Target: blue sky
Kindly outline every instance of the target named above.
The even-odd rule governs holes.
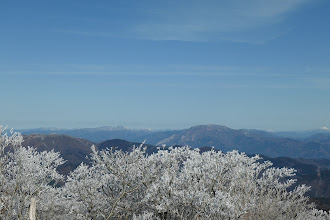
[[[1,86],[0,123],[16,128],[53,127],[68,128],[124,125],[133,128],[184,128],[199,124],[218,124],[236,128],[252,128],[268,130],[303,130],[330,126],[330,1],[322,0],[221,0],[115,1],[59,0],[55,1],[17,1],[3,0],[0,4],[0,80]]]

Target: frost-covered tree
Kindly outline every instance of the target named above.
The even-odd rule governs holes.
[[[55,153],[54,151],[46,152],[37,152],[36,149],[30,147],[24,148],[21,144],[23,140],[22,136],[18,133],[14,133],[10,131],[11,135],[7,135],[5,131],[6,129],[0,126],[0,219],[28,219],[30,203],[32,197],[36,199],[37,205],[37,215],[46,217],[51,209],[51,207],[45,205],[46,200],[52,200],[54,197],[45,197],[59,180],[63,180],[63,176],[56,171],[56,167],[64,163],[63,159],[59,157],[59,153]]]
[[[141,146],[135,149],[131,152],[115,151],[114,149],[98,152],[92,147],[93,152],[91,156],[93,163],[91,167],[82,164],[68,176],[67,182],[63,190],[65,196],[70,205],[71,210],[68,211],[77,219],[114,219],[112,218],[125,219],[130,218],[135,214],[142,213],[147,210],[146,204],[143,200],[145,196],[147,187],[157,178],[156,171],[150,164],[151,161],[145,155],[145,150]]]
[[[329,218],[329,214],[312,209],[307,203],[308,198],[303,195],[309,188],[303,185],[289,192],[288,188],[294,184],[294,180],[283,181],[283,178],[294,176],[295,170],[286,168],[273,168],[270,162],[259,163],[260,156],[250,157],[236,151],[224,153],[212,150],[201,154],[198,150],[185,147],[162,149],[151,155],[145,155],[145,149],[141,146],[130,152],[116,151],[112,149],[97,152],[94,147],[91,157],[93,163],[91,167],[81,164],[69,177],[64,192],[70,208],[69,212],[77,219],[229,219],[314,219]]]

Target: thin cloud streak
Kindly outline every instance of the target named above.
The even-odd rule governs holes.
[[[61,84],[72,84],[72,86],[88,86],[91,81],[86,79],[92,78],[94,82],[96,82],[102,87],[109,86],[119,88],[128,87],[126,86],[137,88],[145,87],[152,88],[167,88],[171,89],[175,88],[190,89],[276,89],[309,89],[326,90],[330,89],[330,78],[319,75],[285,74],[262,72],[257,73],[253,72],[208,72],[204,71],[196,72],[152,72],[154,71],[144,72],[116,71],[117,72],[95,71],[84,72],[76,71],[67,72],[65,71],[54,71],[50,72],[40,71],[25,73],[19,72],[7,74],[11,76],[14,74],[24,76],[45,76],[49,75],[58,76],[74,76],[78,78],[73,82],[64,82]]]
[[[256,67],[219,66],[187,65],[176,65],[160,66],[128,65],[123,66],[119,65],[95,64],[65,64],[60,66],[56,65],[46,65],[30,64],[30,66],[24,66],[24,70],[20,70],[19,67],[12,67],[8,66],[5,68],[0,69],[0,75],[13,75],[11,74],[20,75],[91,75],[136,76],[150,76],[154,77],[163,76],[194,76],[227,77],[261,77],[268,78],[272,77],[279,78],[293,78],[310,80],[314,78],[322,80],[330,74],[330,67],[302,67],[298,69],[286,68]],[[49,71],[49,69],[54,69],[53,71]]]
[[[143,87],[151,89],[157,88],[156,89],[162,88],[163,89],[185,89],[192,90],[200,89],[204,90],[209,90],[230,89],[228,90],[237,89],[246,89],[251,90],[262,89],[291,90],[302,89],[325,90],[329,90],[330,86],[322,88],[319,87],[319,85],[312,83],[304,83],[292,81],[287,82],[283,83],[279,82],[275,82],[261,83],[257,80],[251,79],[250,81],[244,82],[200,82],[174,81],[176,82],[160,80],[156,81],[138,81],[130,79],[132,80],[115,80],[102,82],[98,82],[99,86],[116,88],[120,88],[127,87],[141,89],[139,88]],[[90,82],[76,82],[72,85],[76,86],[79,85],[88,87],[90,84]],[[71,86],[69,82],[67,86]]]
[[[272,35],[271,37],[267,36],[263,40],[235,39],[244,32],[270,25],[278,24],[287,18],[289,14],[299,8],[306,3],[310,2],[310,0],[297,0],[291,1],[283,0],[261,1],[257,0],[251,1],[235,0],[237,1],[197,1],[199,0],[188,3],[184,1],[180,1],[176,4],[170,4],[166,5],[162,8],[153,8],[153,13],[149,13],[149,20],[135,26],[132,32],[141,38],[152,40],[167,40],[190,41],[227,40],[251,43],[263,43],[276,38],[281,35],[281,31]],[[214,39],[214,35],[218,35],[218,39]],[[228,33],[230,34],[228,39]]]
[[[291,31],[293,27],[278,27],[285,20],[294,12],[311,2],[316,2],[311,0],[271,0],[267,1],[253,0],[249,1],[241,0],[228,0],[224,1],[206,0],[195,0],[191,1],[182,0],[170,1],[158,2],[158,4],[147,4],[143,1],[126,6],[132,8],[143,17],[135,20],[131,19],[124,23],[108,29],[103,26],[99,26],[102,20],[98,21],[89,20],[89,23],[93,23],[97,26],[92,30],[86,28],[78,29],[71,28],[63,29],[51,30],[52,32],[85,36],[90,37],[104,37],[147,40],[158,41],[180,41],[197,42],[220,41],[228,41],[237,43],[260,44],[265,44],[270,41],[274,40]],[[258,31],[268,27],[269,30],[258,33]],[[84,18],[79,19],[84,21]]]

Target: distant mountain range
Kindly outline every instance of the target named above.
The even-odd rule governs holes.
[[[271,157],[282,157],[305,158],[330,158],[330,144],[325,141],[327,140],[325,137],[317,139],[318,142],[312,137],[314,141],[307,139],[303,141],[287,138],[278,137],[271,133],[255,130],[242,129],[236,130],[224,126],[212,125],[199,125],[201,126],[196,126],[173,135],[158,142],[156,145],[166,144],[167,145],[188,145],[194,147],[213,146],[217,149],[224,151],[227,151],[235,149],[250,154],[262,154]],[[330,134],[327,134],[330,138]]]
[[[77,138],[65,135],[61,135],[53,134],[49,135],[41,134],[34,134],[32,135],[24,135],[24,139],[23,146],[35,146],[39,151],[53,149],[61,153],[61,155],[67,162],[60,167],[59,171],[64,174],[67,174],[80,164],[82,161],[88,164],[91,162],[86,158],[91,152],[91,147],[94,143],[96,147],[99,150],[113,147],[118,150],[131,151],[134,145],[138,147],[141,143],[117,139],[109,140],[97,144],[81,138]],[[298,184],[305,184],[311,186],[312,190],[307,195],[314,197],[324,197],[321,200],[317,199],[320,204],[328,209],[330,204],[327,198],[330,198],[330,159],[296,159],[285,157],[272,158],[261,155],[263,159],[272,161],[275,167],[284,167],[295,168],[297,171],[297,176]],[[150,154],[159,150],[157,146],[147,144],[147,153]],[[202,152],[210,150],[210,147],[201,147],[200,150]],[[217,129],[229,131],[228,128],[220,127]],[[215,128],[209,127],[207,128],[212,130]],[[193,131],[187,130],[188,134]],[[187,134],[185,131],[182,135]],[[249,134],[249,136],[253,136],[253,134]],[[326,202],[322,201],[326,198]]]
[[[295,168],[297,171],[297,183],[309,185],[313,188],[307,195],[311,196],[321,209],[330,210],[330,132],[325,129],[301,132],[269,132],[252,129],[232,129],[225,126],[213,125],[199,125],[187,129],[177,130],[155,131],[147,129],[129,129],[122,127],[108,127],[76,129],[40,129],[20,130],[24,135],[24,139],[23,146],[33,146],[40,150],[49,150],[53,149],[60,152],[62,156],[67,162],[59,168],[60,173],[67,174],[82,162],[89,164],[91,162],[85,157],[91,153],[91,146],[94,144],[98,150],[113,147],[119,150],[130,151],[135,144],[137,146],[146,139],[147,153],[150,154],[157,151],[159,146],[177,146],[188,145],[195,148],[200,148],[200,153],[209,150],[213,147],[218,150],[229,151],[235,149],[248,154],[261,154],[264,159],[272,161],[275,167],[284,167]]]
[[[97,143],[108,140],[117,138],[132,141],[134,141],[140,137],[148,136],[148,135],[154,133],[148,129],[131,129],[120,126],[113,127],[109,126],[103,126],[105,127],[94,128],[90,128],[68,129],[46,128],[26,129],[18,130],[23,134],[60,134],[83,138]]]
[[[324,134],[325,135],[330,134],[330,130],[327,127],[323,127],[319,129],[306,130],[304,131],[287,131],[273,132],[273,134],[279,137],[285,137],[300,140],[304,140],[308,139],[313,136],[316,135],[320,134]]]
[[[330,159],[330,134],[329,130],[323,129],[300,132],[269,132],[252,129],[232,129],[225,126],[215,125],[199,125],[187,129],[177,130],[155,131],[147,129],[130,129],[122,127],[108,127],[94,128],[72,129],[42,129],[22,130],[22,134],[31,134],[35,133],[44,134],[63,134],[86,139],[96,143],[113,139],[122,139],[128,141],[142,143],[145,139],[147,144],[160,146],[164,144],[167,146],[182,145],[188,145],[194,147],[214,147],[219,150],[226,151],[236,149],[251,154],[262,154],[271,157],[313,158],[326,158]],[[300,138],[291,138],[296,135]]]

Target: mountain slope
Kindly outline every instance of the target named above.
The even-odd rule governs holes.
[[[34,147],[39,151],[52,150],[56,152],[60,152],[61,156],[67,162],[58,168],[60,172],[66,174],[78,166],[82,162],[88,163],[88,161],[85,157],[91,153],[91,147],[94,143],[84,139],[71,137],[72,136],[52,134],[50,135],[38,134],[34,134],[30,135],[23,135],[24,140],[22,144],[25,147],[29,146]]]
[[[273,135],[280,137],[286,138],[290,138],[298,140],[305,140],[313,136],[313,135],[320,134],[330,134],[330,130],[328,128],[324,127],[323,128],[317,129],[308,130],[298,131],[285,131],[273,132]]]
[[[310,137],[305,139],[305,141],[309,141],[325,144],[330,144],[330,133],[317,133],[319,134],[315,134]]]
[[[53,133],[67,135],[81,138],[86,139],[92,141],[96,143],[112,139],[124,139],[130,141],[136,141],[144,138],[138,138],[142,136],[147,136],[154,133],[148,129],[130,129],[120,126],[115,127],[109,126],[103,126],[105,127],[94,128],[90,128],[68,129],[44,128],[34,129],[25,129],[20,131],[21,133],[26,135],[38,133],[41,134],[51,134]]]
[[[282,156],[298,158],[330,158],[330,145],[321,143],[306,141],[300,141],[288,138],[281,138],[275,137],[266,132],[263,133],[256,130],[245,130],[247,129],[235,130],[224,126],[214,125],[198,125],[190,128],[181,133],[175,134],[158,142],[156,145],[166,144],[167,146],[176,145],[188,145],[194,147],[213,146],[217,149],[224,151],[227,151],[235,149],[250,154],[261,154],[272,157],[278,157]]]

